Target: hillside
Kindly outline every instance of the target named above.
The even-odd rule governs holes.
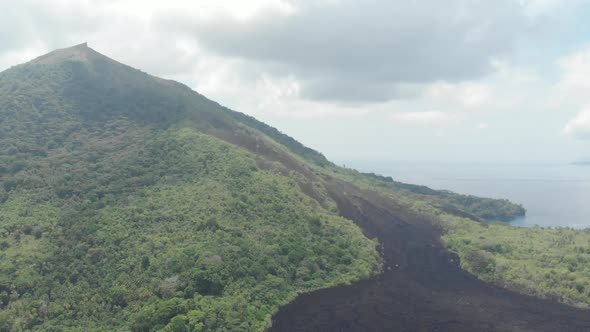
[[[177,82],[160,79],[114,61],[83,44],[53,52],[0,73],[0,259],[0,330],[91,331],[262,331],[271,324],[271,316],[300,293],[365,279],[383,271],[377,235],[346,213],[338,183],[385,191],[401,204],[398,211],[409,211],[408,205],[419,202],[453,214],[466,216],[473,220],[508,219],[525,211],[506,201],[486,200],[392,182],[334,166],[321,154],[249,116],[229,110]]]
[[[381,268],[375,244],[349,221],[336,215],[319,182],[313,182],[313,170],[305,163],[328,164],[323,156],[250,117],[225,109],[178,83],[155,78],[107,58],[82,45],[49,54],[0,74],[0,203],[0,326],[6,330],[128,330],[142,331],[157,330],[169,324],[188,324],[192,329],[246,331],[263,329],[278,306],[301,292],[369,277]]]

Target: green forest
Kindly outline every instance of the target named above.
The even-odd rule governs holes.
[[[179,83],[156,78],[102,56],[85,46],[57,51],[0,73],[0,284],[0,331],[265,331],[279,307],[295,298],[298,294],[375,276],[383,269],[376,240],[367,238],[353,222],[339,216],[338,206],[327,194],[325,179],[333,177],[379,193],[430,218],[447,231],[442,241],[461,256],[464,268],[484,279],[537,295],[577,304],[588,303],[589,285],[586,260],[590,254],[588,233],[568,230],[519,229],[482,222],[486,220],[506,221],[525,213],[524,208],[504,200],[486,199],[400,183],[388,178],[334,166],[323,155],[255,119],[220,106]]]
[[[590,307],[590,230],[578,230],[567,228],[543,228],[539,227],[523,228],[500,224],[482,224],[447,216],[445,223],[447,232],[443,239],[446,246],[452,251],[457,253],[461,259],[462,267],[486,281],[524,293],[582,307]]]
[[[0,273],[0,331],[261,331],[270,325],[271,314],[300,293],[370,277],[380,271],[381,263],[374,241],[365,237],[352,222],[338,216],[334,203],[322,192],[322,181],[309,181],[314,199],[301,190],[302,175],[272,159],[227,142],[208,133],[216,129],[240,133],[268,153],[286,156],[302,164],[305,157],[319,163],[324,157],[250,118],[223,108],[179,84],[154,78],[85,49],[87,61],[54,61],[50,56],[0,73]],[[258,129],[277,137],[286,145],[275,143]]]
[[[376,243],[368,239],[349,221],[334,215],[300,192],[296,182],[272,172],[258,169],[252,156],[225,143],[188,129],[179,129],[155,134],[143,132],[142,140],[121,139],[119,144],[112,142],[112,134],[104,138],[89,134],[74,143],[69,153],[55,151],[60,157],[33,163],[27,170],[6,178],[4,185],[11,188],[0,207],[0,299],[3,309],[0,315],[0,326],[5,330],[75,330],[86,329],[97,330],[130,329],[134,331],[171,330],[259,331],[269,324],[270,316],[279,306],[301,292],[369,277],[379,270],[380,262],[375,249]]]

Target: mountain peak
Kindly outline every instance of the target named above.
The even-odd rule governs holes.
[[[80,44],[73,46],[56,50],[39,57],[31,61],[30,63],[37,64],[54,64],[63,62],[67,61],[71,61],[92,62],[98,59],[111,59],[97,52],[88,46],[87,42],[85,42]]]

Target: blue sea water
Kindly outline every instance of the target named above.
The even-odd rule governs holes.
[[[364,171],[390,176],[399,181],[408,183],[425,185],[435,189],[445,189],[460,193],[496,198],[505,198],[523,205],[527,211],[526,217],[513,221],[512,225],[529,226],[590,228],[590,166],[563,163],[497,164],[467,163],[415,162],[365,162],[356,161],[344,163],[349,167]]]

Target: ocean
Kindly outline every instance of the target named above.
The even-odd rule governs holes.
[[[445,189],[460,193],[495,198],[505,198],[523,205],[527,211],[526,217],[513,220],[512,225],[528,227],[535,225],[546,227],[559,227],[590,228],[590,166],[564,163],[494,164],[471,163],[413,162],[384,162],[350,161],[343,164],[361,171],[370,172],[393,177],[397,181],[428,186],[434,189]]]

